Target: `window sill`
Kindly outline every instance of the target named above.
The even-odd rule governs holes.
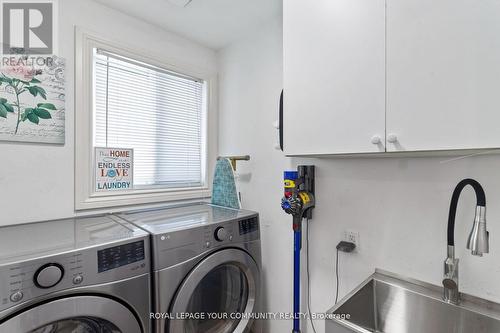
[[[145,193],[142,191],[120,192],[103,195],[93,195],[82,201],[74,203],[77,211],[81,210],[107,208],[123,206],[147,204],[162,202],[167,202],[196,199],[201,199],[199,200],[210,198],[212,192],[207,188],[192,188],[188,189],[174,189],[166,191],[151,192]]]

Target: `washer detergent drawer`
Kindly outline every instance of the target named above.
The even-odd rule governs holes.
[[[116,301],[105,297],[91,296],[74,296],[44,303],[21,312],[10,318],[0,323],[0,333],[35,333],[84,332],[135,333],[144,332],[133,313],[127,307]]]

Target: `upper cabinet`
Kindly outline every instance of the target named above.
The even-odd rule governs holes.
[[[413,151],[433,151],[463,149],[500,148],[500,0],[473,1],[469,0],[320,0],[312,1],[286,0],[284,4],[284,148],[286,155],[307,155]]]
[[[384,150],[385,136],[385,0],[285,0],[284,5],[284,112],[283,120],[284,150],[287,155],[324,154],[338,154],[360,152],[378,152]]]
[[[500,147],[500,0],[389,0],[387,4],[387,135],[397,136],[397,141],[387,144],[387,151],[451,150],[456,149],[495,148]]]

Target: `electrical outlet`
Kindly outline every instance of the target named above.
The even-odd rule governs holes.
[[[359,249],[359,242],[360,236],[359,232],[352,230],[348,230],[344,231],[344,240],[348,242],[354,243],[356,245],[356,249]]]

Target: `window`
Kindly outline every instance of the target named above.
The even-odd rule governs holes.
[[[170,201],[204,199],[211,195],[211,172],[216,162],[217,122],[215,109],[216,83],[216,64],[201,57],[187,57],[191,62],[184,63],[179,57],[179,49],[175,60],[169,58],[169,43],[160,45],[146,53],[142,48],[126,47],[76,28],[75,71],[75,209],[80,210]],[[97,191],[95,183],[95,147],[134,148],[134,189],[110,191]],[[136,45],[140,43],[131,40],[129,45]]]
[[[95,147],[134,148],[134,184],[135,188],[168,187],[197,187],[203,185],[203,139],[202,135],[203,115],[205,107],[204,92],[204,81],[165,70],[107,52],[100,49],[94,49],[94,111],[95,115],[94,142]]]

